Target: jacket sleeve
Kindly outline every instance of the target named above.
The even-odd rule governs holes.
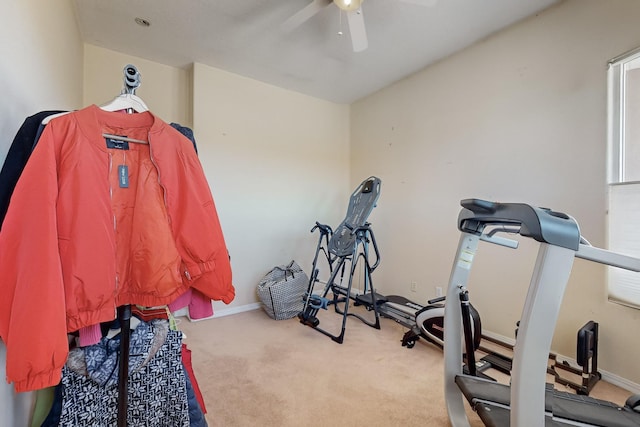
[[[155,159],[160,165],[161,174],[167,179],[166,183],[171,187],[166,190],[166,202],[172,218],[171,224],[177,248],[185,265],[187,285],[197,290],[210,299],[222,301],[227,304],[231,303],[235,297],[235,289],[232,282],[232,273],[229,255],[211,190],[202,166],[190,142],[172,128],[176,152]],[[175,161],[176,155],[180,158],[179,162]]]
[[[215,204],[202,167],[198,161],[193,167],[189,176],[193,181],[187,184],[186,188],[190,188],[195,193],[191,200],[200,200],[201,203],[193,204],[185,213],[187,227],[183,227],[181,233],[186,236],[191,235],[192,248],[190,252],[192,259],[195,254],[200,254],[199,262],[188,266],[193,278],[191,286],[213,300],[218,300],[228,304],[232,302],[235,297],[235,289],[232,282],[232,272],[229,255]],[[183,247],[190,247],[186,243]]]
[[[48,125],[16,185],[0,235],[0,336],[7,347],[6,377],[8,382],[13,382],[17,392],[33,390],[57,384],[60,380],[60,373],[68,353],[64,291],[58,246],[56,206],[58,190],[58,180],[55,144],[52,128]]]

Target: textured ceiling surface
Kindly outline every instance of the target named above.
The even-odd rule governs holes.
[[[361,52],[353,52],[346,14],[334,4],[328,4],[296,28],[287,31],[282,26],[288,18],[310,4],[313,0],[135,0],[75,0],[75,8],[83,40],[88,43],[176,67],[186,67],[194,61],[280,87],[338,103],[350,103],[370,94],[472,44],[514,23],[533,15],[554,4],[557,0],[388,0],[363,0],[361,8],[369,47]],[[147,27],[136,24],[135,17],[147,20],[151,25]]]

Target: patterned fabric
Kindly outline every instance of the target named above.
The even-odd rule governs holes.
[[[182,332],[169,330],[166,321],[157,320],[150,323],[141,322],[131,336],[131,357],[130,372],[128,380],[128,400],[127,425],[131,427],[190,427],[185,376],[181,359]],[[117,425],[117,365],[110,363],[114,354],[117,362],[117,353],[113,349],[120,345],[117,337],[110,340],[103,340],[97,345],[103,348],[99,351],[94,348],[78,349],[63,369],[62,383],[63,393],[62,411],[59,425],[72,427],[111,427]],[[78,354],[85,354],[84,363]]]
[[[100,344],[70,351],[69,361],[73,361],[77,357],[73,352],[84,356],[84,361],[86,365],[86,373],[101,386],[112,386],[118,384],[118,358],[120,347],[120,339],[114,339],[102,338]],[[129,360],[129,372],[133,372],[148,362],[166,339],[168,331],[168,322],[156,321],[152,323],[141,322],[130,335]],[[80,363],[76,370],[84,375],[85,371]]]

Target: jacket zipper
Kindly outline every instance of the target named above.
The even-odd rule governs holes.
[[[113,156],[111,152],[109,152],[109,169],[108,174],[109,188],[109,192],[112,209],[112,215],[114,234],[114,239],[117,229],[117,222],[115,212],[113,212],[113,187],[111,183],[111,175],[113,171]],[[119,274],[117,270],[117,247],[115,250],[116,252],[115,257],[116,261],[115,284],[115,293],[117,297],[119,289]],[[117,318],[117,306],[114,305],[115,318]]]

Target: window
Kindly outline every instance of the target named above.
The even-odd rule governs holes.
[[[640,257],[640,48],[613,59],[609,62],[608,79],[608,104],[609,162],[608,173],[609,193],[608,248],[613,251]],[[637,273],[608,267],[608,298],[612,301],[640,309],[640,280]]]

